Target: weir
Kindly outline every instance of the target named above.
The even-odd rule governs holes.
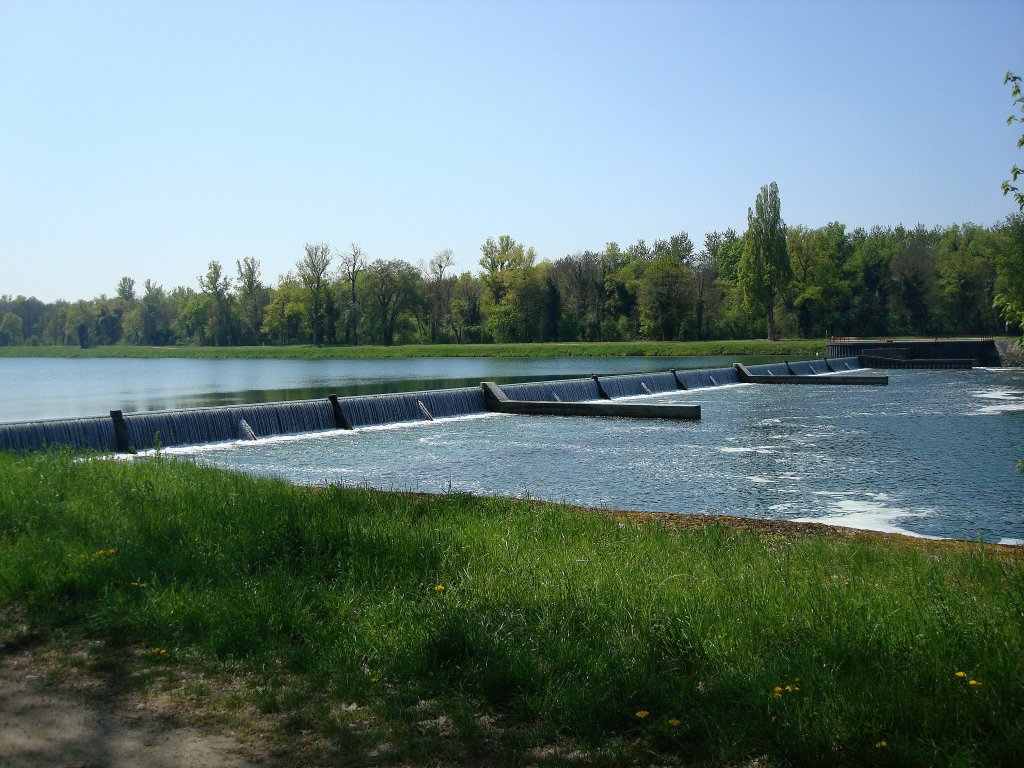
[[[91,417],[93,418],[46,420],[4,424],[0,424],[0,449],[16,451],[40,451],[52,446],[68,446],[79,450],[114,451],[118,450],[113,420],[105,417]]]
[[[565,402],[510,400],[504,390],[493,382],[482,382],[488,410],[507,414],[588,417],[615,417],[683,420],[693,420],[700,419],[700,405],[627,403],[604,400],[581,402]]]
[[[335,429],[336,425],[330,402],[326,400],[313,400],[249,405],[173,410],[128,414],[123,416],[126,433],[132,447],[138,450],[154,448],[158,446],[169,447],[244,439],[284,435]],[[246,430],[242,427],[243,422],[250,429]]]
[[[735,368],[729,368],[676,371],[676,376],[685,384],[685,389],[689,390],[720,386],[740,383]]]
[[[1001,361],[995,340],[991,338],[942,338],[924,339],[918,338],[902,339],[842,337],[830,336],[827,346],[829,357],[859,356],[864,367],[885,368],[963,369],[978,366],[1000,367]]]
[[[486,408],[483,394],[479,387],[468,387],[431,391],[374,395],[338,398],[340,409],[351,429],[364,427],[469,415],[485,412]]]
[[[553,381],[520,383],[502,385],[502,389],[510,399],[517,400],[544,401],[585,401],[602,399],[597,381],[593,377],[585,379],[557,380]]]
[[[109,416],[46,420],[0,424],[0,450],[33,451],[64,447],[76,450],[129,453],[152,448],[190,445],[336,430],[347,430],[486,413],[490,411],[535,415],[604,416],[639,418],[700,419],[699,405],[624,403],[613,400],[677,391],[747,383],[885,384],[889,377],[849,376],[835,374],[864,367],[858,356],[820,360],[705,369],[606,376],[497,385],[488,381],[477,387],[350,397],[331,395],[325,399],[133,413],[111,411]]]
[[[740,382],[753,384],[793,384],[816,385],[889,385],[888,376],[844,375],[829,372],[835,369],[835,364],[843,361],[833,361],[831,365],[824,361],[805,361],[798,363],[784,363],[792,373],[776,373],[777,369],[766,370],[769,366],[754,366],[748,367],[740,363],[733,364]]]
[[[676,376],[671,371],[657,373],[608,376],[599,377],[600,385],[611,398],[615,398],[654,394],[675,391],[680,389]]]

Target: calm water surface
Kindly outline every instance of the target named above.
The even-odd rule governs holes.
[[[302,360],[82,359],[0,358],[0,422],[103,415],[114,409],[129,412],[317,398],[330,394],[351,395],[423,390],[476,385],[483,379],[507,382],[618,373],[658,371],[673,368],[702,368],[729,365],[734,361],[761,362],[780,358],[670,357],[578,358],[536,359],[448,358],[393,360]]]
[[[742,385],[645,397],[644,401],[701,403],[704,418],[698,422],[664,422],[618,419],[582,419],[496,415],[170,451],[218,466],[308,484],[339,483],[388,489],[514,495],[616,508],[818,521],[919,535],[1009,542],[1024,539],[1024,477],[1015,473],[1015,460],[1024,456],[1024,370],[977,369],[970,371],[891,371],[889,387],[849,387]]]

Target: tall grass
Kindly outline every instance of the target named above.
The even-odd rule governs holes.
[[[694,764],[732,764],[755,758],[778,765],[1013,765],[1024,742],[1024,570],[1019,557],[985,548],[910,547],[879,541],[771,537],[717,526],[680,532],[547,505],[458,495],[424,498],[344,488],[301,488],[161,459],[135,462],[75,461],[70,456],[1,456],[0,468],[0,605],[18,603],[33,627],[103,640],[114,652],[166,647],[171,664],[215,663],[262,671],[250,694],[266,709],[298,706],[280,692],[283,680],[326,703],[358,701],[396,732],[397,759],[439,754],[412,733],[425,703],[451,716],[458,748],[514,764],[525,750],[567,740],[595,753],[617,744],[616,760],[674,756]],[[354,738],[325,711],[309,710],[302,723],[332,739]],[[504,724],[497,734],[481,740],[481,716]]]
[[[85,349],[69,346],[0,347],[0,357],[128,358],[275,359],[389,359],[451,357],[489,357],[512,358],[581,357],[753,355],[786,355],[803,358],[826,354],[826,346],[822,340],[784,340],[777,342],[762,340],[726,340],[690,342],[642,342],[548,343],[520,344],[451,344],[383,346],[291,346],[211,347],[189,346],[163,347],[145,347],[124,345],[104,346]]]

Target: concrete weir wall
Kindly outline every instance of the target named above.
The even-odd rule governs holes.
[[[847,375],[836,373],[830,375],[823,375],[824,372],[814,371],[808,374],[800,373],[792,373],[788,375],[762,374],[756,374],[741,363],[734,364],[740,382],[755,384],[773,384],[820,385],[830,386],[841,385],[879,385],[884,386],[889,384],[889,376]]]
[[[614,402],[610,400],[601,400],[580,402],[538,401],[510,400],[499,386],[492,382],[483,382],[482,387],[486,397],[488,410],[507,414],[588,417],[617,417],[666,419],[677,420],[684,419],[691,420],[700,419],[700,405],[668,404],[645,404],[633,402]]]
[[[67,448],[72,450],[129,453],[136,450],[263,438],[272,436],[349,429],[486,413],[492,411],[525,415],[547,415],[679,419],[700,419],[700,406],[691,404],[655,404],[620,400],[667,392],[748,383],[869,384],[886,377],[843,376],[837,375],[863,367],[858,357],[697,370],[682,370],[500,385],[488,383],[475,387],[351,397],[330,396],[324,399],[134,413],[110,412],[110,416],[32,421],[0,424],[0,450],[27,451]]]
[[[998,367],[1002,364],[995,340],[991,338],[909,339],[867,339],[835,338],[828,341],[827,350],[828,357],[865,356],[866,367],[908,368],[968,368],[974,366]],[[931,361],[929,365],[920,361]],[[904,361],[896,364],[890,361]]]

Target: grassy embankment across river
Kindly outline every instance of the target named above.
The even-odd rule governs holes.
[[[132,692],[159,689],[216,724],[279,744],[285,764],[606,765],[1015,765],[1024,736],[1024,561],[1014,548],[854,534],[790,533],[716,523],[674,528],[657,516],[624,516],[527,501],[454,495],[426,497],[333,487],[317,489],[234,474],[159,457],[131,462],[77,460],[70,455],[1,455],[0,468],[0,654],[35,652]]]
[[[789,356],[795,359],[806,359],[824,355],[827,347],[822,340],[797,340],[772,342],[761,340],[743,340],[680,342],[643,342],[546,343],[524,344],[452,344],[381,346],[286,346],[208,347],[193,346],[149,347],[122,345],[93,347],[84,349],[72,346],[42,346],[0,347],[0,357],[123,358],[264,359],[383,359],[461,357],[527,358],[661,356],[667,357],[773,355]]]

